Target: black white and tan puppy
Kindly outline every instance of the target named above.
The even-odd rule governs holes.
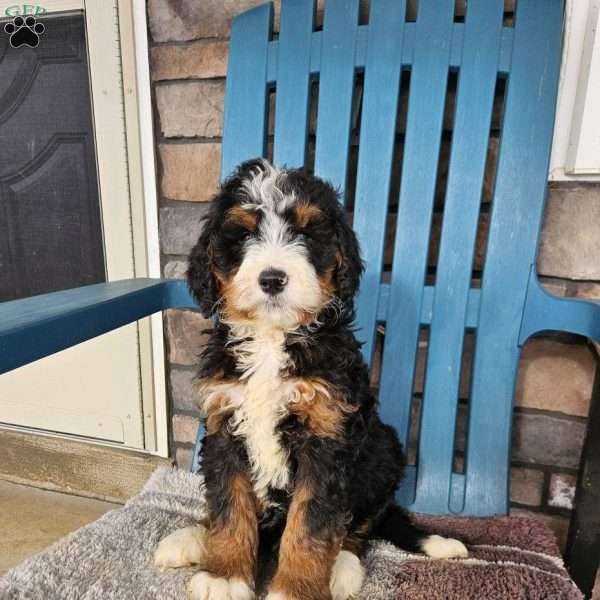
[[[190,596],[197,600],[251,600],[254,596],[259,550],[276,553],[278,566],[269,586],[268,600],[344,600],[357,595],[365,576],[359,559],[369,539],[385,539],[402,548],[440,558],[468,555],[462,542],[422,533],[393,501],[402,474],[403,452],[395,431],[380,421],[359,344],[353,335],[354,299],[363,269],[358,244],[333,187],[301,170],[277,170],[264,160],[246,162],[224,182],[213,203],[198,242],[190,255],[188,283],[205,316],[215,316],[215,326],[202,356],[199,378],[199,396],[207,430],[201,455],[208,503],[209,522],[172,533],[157,546],[154,563],[162,568],[198,564],[202,570],[191,579]]]

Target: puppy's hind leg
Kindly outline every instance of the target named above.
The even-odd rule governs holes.
[[[206,556],[206,550],[207,528],[202,524],[197,524],[192,526],[177,530],[172,533],[160,541],[154,553],[154,565],[159,568],[176,568],[202,564]]]

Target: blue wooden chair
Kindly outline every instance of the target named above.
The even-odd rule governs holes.
[[[382,361],[380,396],[383,418],[396,426],[405,445],[408,439],[419,328],[429,327],[429,345],[417,464],[410,468],[399,497],[412,510],[437,514],[490,515],[507,512],[513,392],[521,348],[530,336],[544,330],[567,331],[600,340],[600,306],[594,302],[560,299],[543,291],[535,271],[537,241],[544,207],[561,50],[563,0],[518,0],[514,27],[503,25],[503,0],[469,0],[465,22],[454,22],[454,0],[419,0],[417,22],[406,22],[406,0],[372,0],[368,25],[358,25],[359,0],[327,0],[323,31],[314,31],[315,0],[283,0],[279,38],[272,40],[272,5],[265,4],[236,17],[232,28],[222,155],[223,176],[242,160],[267,154],[268,90],[276,89],[273,162],[297,167],[306,163],[310,82],[319,79],[314,172],[345,190],[348,174],[354,87],[357,73],[364,72],[354,219],[367,267],[358,304],[358,319],[366,359],[372,360],[377,324],[385,323],[385,349]],[[142,279],[107,283],[0,304],[0,374],[151,314],[169,308],[194,308],[183,281]],[[498,76],[508,79],[488,242],[481,287],[472,287],[471,274],[495,88]],[[437,169],[449,68],[459,72],[451,152],[435,285],[425,285]],[[381,282],[401,71],[410,70],[410,92],[392,270],[389,282]],[[464,331],[473,331],[476,337],[464,472],[454,472],[453,459]]]

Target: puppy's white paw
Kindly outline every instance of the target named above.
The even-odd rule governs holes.
[[[207,572],[198,572],[190,581],[189,588],[190,600],[254,600],[255,596],[254,593],[246,583],[239,579],[233,578],[229,580],[224,578],[217,577]]]
[[[293,599],[279,592],[269,592],[265,599],[266,600],[293,600]]]
[[[341,550],[338,555],[334,564],[330,580],[330,588],[333,600],[346,600],[357,597],[361,589],[365,576],[365,571],[358,557],[353,553],[345,550]]]
[[[185,567],[194,564],[200,564],[203,560],[206,554],[206,548],[205,543],[207,535],[207,529],[202,525],[198,524],[175,531],[159,542],[154,554],[154,565],[159,568],[170,568]]]
[[[254,600],[255,596],[253,591],[245,582],[240,579],[229,579],[229,594],[232,600]]]
[[[468,551],[466,547],[461,541],[451,538],[447,538],[437,535],[429,535],[421,544],[421,550],[428,556],[435,559],[460,558],[464,558],[468,557]]]
[[[206,572],[199,572],[191,578],[189,586],[190,598],[193,600],[230,600],[229,591],[229,583],[228,579],[216,577]]]

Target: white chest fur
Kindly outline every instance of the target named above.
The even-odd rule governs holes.
[[[258,498],[264,500],[270,487],[281,489],[287,487],[289,480],[288,456],[281,444],[277,430],[277,426],[287,411],[287,406],[293,395],[293,386],[282,379],[282,371],[289,365],[289,357],[285,349],[285,335],[280,329],[253,330],[251,339],[236,346],[235,352],[238,365],[243,372],[238,390],[237,399],[234,403],[234,414],[231,422],[234,434],[244,437],[251,468],[255,492]]]

